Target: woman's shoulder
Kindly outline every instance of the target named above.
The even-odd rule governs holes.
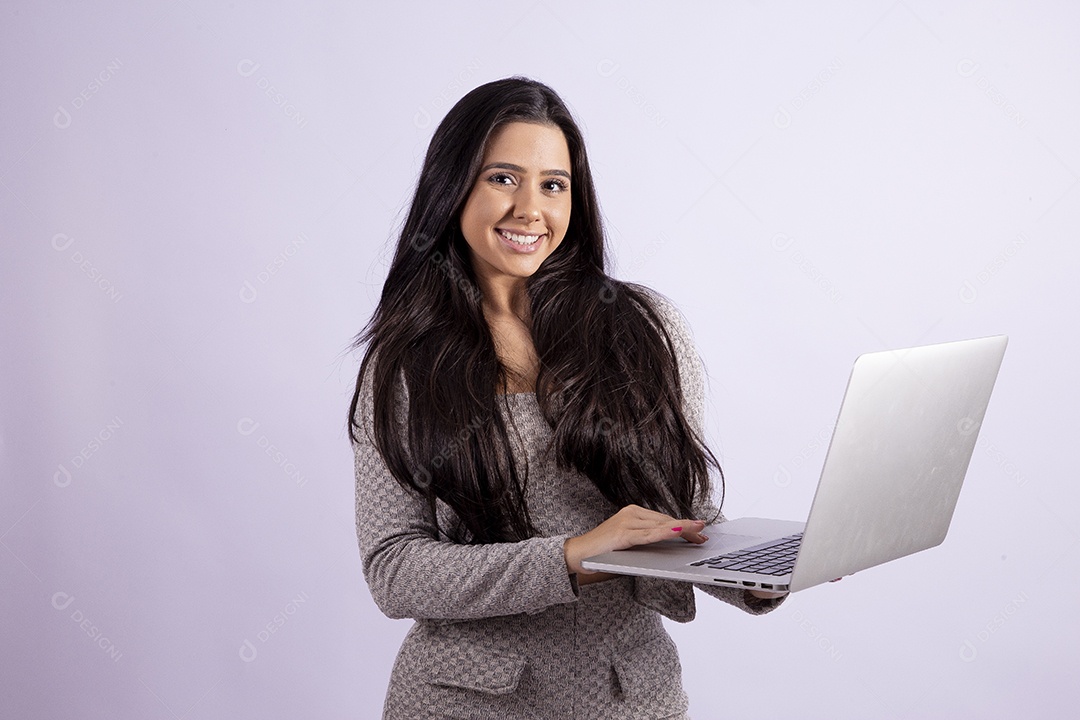
[[[355,425],[362,428],[371,423],[374,414],[376,371],[376,366],[379,352],[378,348],[370,348],[365,351],[367,358],[361,362],[361,366],[358,372],[358,381],[354,391],[355,405],[352,418]],[[396,409],[408,408],[408,390],[403,369],[399,369],[394,375],[396,382],[392,384],[394,393],[390,396],[391,402]]]
[[[698,351],[696,342],[689,323],[675,302],[660,291],[636,283],[632,285],[645,295],[658,316],[672,342],[681,377],[694,386],[702,382],[703,363]]]
[[[658,315],[665,328],[677,344],[685,343],[693,347],[693,335],[687,319],[674,301],[659,290],[637,283],[627,283],[646,297],[650,305]]]

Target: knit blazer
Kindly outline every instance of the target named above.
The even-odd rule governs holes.
[[[538,534],[523,541],[465,546],[439,537],[425,500],[394,480],[372,440],[373,399],[369,372],[362,385],[356,412],[359,441],[355,443],[356,527],[364,575],[375,603],[388,618],[414,618],[393,666],[383,710],[384,719],[458,718],[511,720],[521,718],[684,718],[687,708],[677,650],[660,617],[688,623],[696,614],[693,587],[753,615],[769,612],[784,600],[760,600],[740,589],[630,576],[578,586],[576,575],[568,573],[563,553],[565,539],[591,530],[619,510],[578,470],[560,470],[545,447],[552,434],[532,392],[502,396],[500,412],[508,422],[514,462],[529,469],[525,499]],[[685,319],[671,301],[655,291],[648,292],[674,343],[688,420],[703,437],[704,400],[703,368]],[[453,512],[439,501],[437,510],[440,528],[452,526]],[[710,502],[697,509],[696,518],[712,518],[717,509]]]

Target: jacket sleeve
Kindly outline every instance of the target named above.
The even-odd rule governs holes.
[[[373,598],[382,612],[392,618],[463,620],[540,611],[552,605],[574,601],[578,596],[577,576],[569,574],[562,549],[567,536],[529,538],[523,542],[465,545],[439,539],[425,499],[418,493],[404,487],[392,476],[373,440],[372,419],[374,413],[370,371],[362,386],[356,412],[358,442],[354,442],[356,528],[364,575]]]
[[[639,602],[660,612],[675,621],[686,622],[694,618],[696,611],[693,592],[694,587],[709,595],[751,614],[760,615],[775,609],[786,599],[786,595],[776,599],[758,599],[743,589],[654,578],[637,577],[636,581],[635,596]],[[684,411],[693,429],[704,440],[704,369],[688,324],[676,306],[668,299],[654,290],[649,290],[656,307],[672,340],[676,353],[684,400]],[[711,500],[696,506],[695,518],[710,521],[718,514],[718,509]],[[721,513],[716,522],[726,521]]]

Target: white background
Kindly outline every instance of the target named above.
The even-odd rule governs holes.
[[[1078,290],[1080,9],[1067,2],[569,3],[267,3],[178,0],[152,3],[8,3],[0,12],[0,234],[2,241],[0,500],[0,715],[25,718],[376,717],[395,652],[410,622],[383,618],[366,592],[354,535],[352,457],[344,426],[358,360],[346,348],[374,307],[426,144],[444,111],[475,85],[520,72],[548,83],[565,98],[585,131],[609,235],[613,275],[653,286],[683,308],[708,369],[708,437],[728,473],[727,514],[805,518],[851,362],[861,352],[1001,333],[1011,340],[948,539],[939,548],[796,595],[771,616],[752,618],[700,594],[697,620],[669,627],[680,647],[692,712],[698,720],[775,711],[802,718],[1054,717],[1072,705],[1078,660],[1075,431]]]

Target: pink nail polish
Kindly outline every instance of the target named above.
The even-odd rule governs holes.
[[[675,532],[681,532],[683,528],[681,526],[679,527],[672,528],[672,531]]]

